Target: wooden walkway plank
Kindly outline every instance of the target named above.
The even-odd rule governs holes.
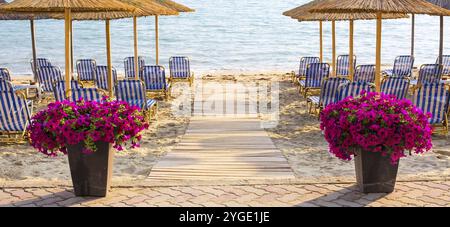
[[[293,173],[286,159],[275,146],[265,131],[260,125],[260,120],[257,118],[247,117],[239,118],[193,117],[187,131],[179,144],[156,164],[150,173],[149,180],[162,181],[195,180],[252,180],[275,179],[294,179]]]

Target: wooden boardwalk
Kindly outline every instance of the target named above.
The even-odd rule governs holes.
[[[199,180],[252,180],[275,179],[294,179],[293,173],[286,159],[274,145],[264,129],[261,129],[259,118],[238,117],[193,117],[186,134],[176,148],[170,152],[155,165],[150,174],[149,180],[158,181]]]

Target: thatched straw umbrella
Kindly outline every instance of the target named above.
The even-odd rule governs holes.
[[[97,12],[88,12],[90,13],[83,12],[73,13],[72,20],[105,20],[106,24],[107,32],[109,34],[110,20],[126,18],[133,18],[134,46],[134,55],[136,60],[138,55],[137,30],[137,17],[149,16],[156,15],[177,15],[179,13],[165,6],[159,4],[152,0],[117,0],[130,5],[136,7],[134,12],[119,11]],[[112,58],[108,57],[107,61],[108,71],[108,80],[112,80],[112,64],[111,59]],[[108,34],[106,39],[107,49],[107,55],[111,56],[110,49],[110,38]],[[52,16],[52,18],[57,19],[62,19],[62,16],[58,14]],[[109,88],[109,95],[113,96],[112,84]],[[137,73],[138,70],[138,61],[135,61],[135,65],[134,66]],[[136,76],[138,79],[138,75],[136,72]]]
[[[403,13],[420,14],[439,15],[446,16],[450,15],[450,11],[439,7],[424,0],[325,0],[312,8],[309,12],[326,13],[377,13],[377,27],[376,58],[376,88],[379,93],[381,90],[381,43],[382,21],[382,15],[388,13]]]
[[[71,29],[72,13],[90,13],[114,11],[119,11],[134,12],[136,7],[134,7],[115,0],[98,0],[94,1],[90,0],[16,0],[8,4],[1,6],[0,10],[11,11],[18,15],[23,14],[60,14],[64,13],[65,27],[65,73],[66,91],[70,91],[70,80],[72,75],[71,64]],[[110,38],[109,21],[107,21],[106,26],[108,63],[111,63],[109,36]],[[112,89],[112,82],[111,78],[112,70],[109,73],[108,85]]]
[[[372,13],[341,13],[343,14],[335,13],[324,14],[322,13],[313,13],[308,11],[314,6],[315,6],[324,1],[325,0],[316,0],[308,3],[285,12],[283,14],[299,21],[319,21],[320,33],[320,59],[323,60],[323,36],[322,25],[323,21],[332,21],[332,58],[333,74],[335,74],[336,62],[336,49],[335,26],[335,21],[349,21],[349,58],[353,60],[354,52],[353,44],[354,26],[354,20],[371,20],[377,18],[376,14]],[[407,14],[395,13],[397,14],[387,14],[383,15],[383,19],[391,19],[408,18]],[[354,69],[353,61],[349,61],[349,69],[350,79],[353,75]]]
[[[129,4],[137,8],[134,13],[120,12],[94,13],[87,14],[85,13],[76,13],[72,16],[74,20],[103,20],[108,19],[133,18],[134,47],[134,56],[136,60],[138,57],[138,43],[137,20],[138,17],[155,16],[156,48],[156,64],[158,64],[159,52],[159,47],[158,18],[161,15],[167,16],[170,15],[177,15],[181,12],[193,12],[194,10],[188,7],[169,0],[117,0],[124,3]],[[135,61],[135,71],[138,72],[138,61]],[[136,72],[136,78],[138,75]]]

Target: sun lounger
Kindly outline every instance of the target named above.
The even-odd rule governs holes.
[[[409,77],[412,75],[412,71],[414,64],[414,56],[404,55],[402,56],[397,56],[395,60],[393,69],[384,70],[383,73],[384,75],[389,76],[405,77]]]
[[[144,82],[146,91],[149,92],[164,93],[165,97],[167,98],[170,96],[171,84],[166,80],[165,71],[164,67],[160,66],[145,66],[141,68],[141,80]]]
[[[353,79],[355,81],[359,82],[363,82],[374,83],[375,81],[375,65],[360,65],[356,67],[355,73]]]
[[[348,83],[340,85],[336,94],[336,102],[342,101],[343,100],[348,97],[358,97],[362,91],[371,92],[375,91],[375,87],[373,84],[365,82],[350,82],[352,83]]]
[[[404,99],[408,93],[409,85],[410,87],[410,82],[409,78],[405,77],[395,77],[389,76],[391,77],[385,77],[382,82],[381,85],[381,92],[388,95],[393,95],[397,97],[397,99]]]
[[[92,59],[81,59],[76,61],[76,66],[78,78],[79,81],[93,81],[95,76],[96,65],[96,61]]]
[[[322,80],[328,78],[329,76],[330,68],[329,64],[325,63],[311,63],[313,64],[309,64],[306,71],[306,75],[304,80],[300,78],[299,77],[298,82],[300,86],[300,93],[306,98],[308,94],[311,90],[315,90],[320,89]]]
[[[0,91],[0,142],[24,142],[26,129],[30,121],[31,112],[32,108],[32,102],[27,100],[26,99],[24,94],[19,92],[11,91]]]
[[[349,55],[340,55],[339,57],[338,55],[336,66],[336,76],[344,77],[348,77],[350,75],[349,68],[350,63],[350,59]],[[353,56],[353,67],[356,67],[356,56]]]
[[[103,90],[109,90],[108,85],[108,70],[107,66],[98,66],[97,65],[96,70],[94,81],[96,87]],[[117,80],[117,72],[115,68],[112,69],[113,81],[112,85],[116,84]]]
[[[190,85],[192,85],[194,80],[194,74],[195,73],[191,72],[190,65],[190,61],[188,57],[178,56],[174,56],[169,59],[169,64],[170,74],[169,81],[172,82],[180,81],[185,80],[189,81]]]
[[[126,78],[136,78],[135,72],[134,57],[128,57],[124,59],[124,63],[125,75]],[[138,70],[140,71],[143,66],[145,66],[145,61],[143,57],[139,55],[138,60]]]
[[[442,127],[444,135],[448,135],[448,129],[449,95],[450,95],[447,86],[442,83],[426,83],[419,87],[415,92],[413,98],[413,103],[425,113],[431,113],[432,117],[429,119],[429,123],[433,125]]]
[[[148,118],[156,116],[157,108],[157,103],[155,100],[146,98],[146,92],[144,83],[140,80],[132,79],[122,80],[118,81],[115,88],[116,98],[120,101],[124,101],[128,103],[132,106],[136,106],[142,109]]]

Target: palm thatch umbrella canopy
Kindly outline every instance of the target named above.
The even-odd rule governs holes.
[[[310,12],[325,13],[377,13],[377,31],[376,54],[376,88],[379,93],[381,90],[381,43],[382,21],[382,15],[388,13],[400,13],[423,14],[445,16],[450,15],[450,11],[442,8],[423,0],[325,0],[312,8],[311,8]]]
[[[370,20],[377,19],[376,13],[326,13],[328,14],[321,13],[317,13],[309,12],[312,8],[326,1],[324,0],[316,0],[290,10],[283,13],[283,15],[288,16],[301,22],[304,21],[319,21],[320,25],[320,59],[323,59],[323,34],[322,29],[323,25],[323,21],[332,21],[332,55],[333,75],[336,67],[336,49],[335,26],[335,21],[349,21],[349,55],[350,59],[353,59],[353,42],[354,20]],[[392,19],[407,18],[409,15],[402,13],[392,13],[383,15],[383,19]],[[350,61],[349,68],[350,77],[352,77],[354,69],[353,62],[354,61]]]
[[[131,16],[133,19],[133,25],[134,47],[134,59],[138,59],[138,42],[137,21],[137,17],[153,16],[162,15],[179,15],[178,11],[177,11],[162,4],[160,4],[155,0],[117,0],[123,3],[128,4],[137,8],[134,12],[119,11],[99,12],[93,12],[87,13],[83,12],[75,13],[71,16],[73,20],[104,20],[108,21],[114,19],[130,18]],[[139,72],[138,61],[134,61],[135,72]],[[57,19],[61,19],[61,15],[55,15],[54,18]],[[112,89],[110,89],[110,94],[112,97]],[[135,73],[137,79],[138,77],[138,73]]]
[[[65,75],[66,91],[70,91],[71,85],[70,80],[72,75],[71,64],[71,30],[72,12],[82,12],[86,13],[97,12],[120,11],[133,12],[137,9],[132,6],[116,0],[40,0],[16,0],[10,3],[0,6],[0,11],[11,11],[18,15],[23,14],[52,14],[54,13],[58,14],[64,13],[65,27]],[[110,48],[109,35],[109,22],[108,20],[106,29],[107,33],[107,41],[108,51]],[[112,86],[112,71],[109,70],[108,84],[111,90]],[[111,60],[109,50],[108,52],[108,64]]]
[[[195,12],[195,10],[190,8],[186,6],[175,2],[170,0],[153,0],[159,4],[171,9],[172,9],[178,12]]]

